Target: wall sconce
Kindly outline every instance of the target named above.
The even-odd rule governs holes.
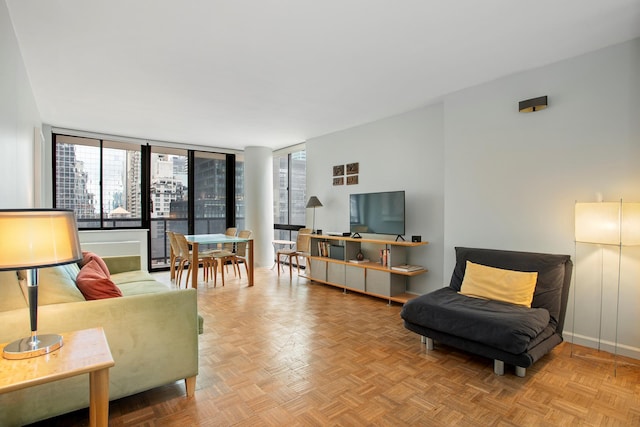
[[[546,109],[548,105],[548,96],[541,96],[541,97],[524,100],[519,102],[519,112],[533,112],[541,110]]]
[[[602,252],[602,245],[610,245],[618,248],[617,297],[619,307],[620,297],[620,283],[622,246],[635,246],[640,245],[640,203],[625,203],[621,200],[617,202],[575,203],[575,242],[601,245]],[[602,310],[603,286],[601,274],[600,282],[600,330],[598,336],[598,351],[600,347],[602,329]],[[614,361],[618,351],[618,311],[616,314],[614,352]],[[573,327],[575,333],[575,296],[578,291],[574,290],[574,322]],[[614,366],[614,377],[616,372],[617,362]],[[574,334],[572,342],[576,339]]]

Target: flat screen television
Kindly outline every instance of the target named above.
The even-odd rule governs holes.
[[[354,237],[358,237],[362,233],[380,234],[401,236],[405,234],[405,191],[391,191],[387,192],[366,193],[358,194],[351,194],[349,202],[350,224],[350,231]]]

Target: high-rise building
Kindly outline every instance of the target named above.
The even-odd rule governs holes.
[[[126,204],[125,208],[129,211],[132,218],[141,218],[142,214],[141,209],[141,179],[140,175],[141,171],[141,151],[127,151],[127,155],[126,166],[127,170],[126,191]]]
[[[186,187],[183,182],[184,178],[176,176],[176,171],[181,172],[180,163],[180,158],[177,156],[172,156],[164,154],[153,154],[151,161],[151,186],[150,190],[152,205],[152,210],[151,214],[152,218],[171,217],[171,203],[178,200],[183,200],[186,194]],[[176,163],[178,163],[178,168],[175,167]]]
[[[88,172],[84,170],[85,163],[76,159],[76,146],[73,144],[60,143],[56,145],[56,207],[62,209],[70,209],[75,211],[79,220],[90,219],[94,219],[99,217],[96,207],[96,196],[88,190]]]

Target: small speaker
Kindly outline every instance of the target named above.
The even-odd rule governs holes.
[[[421,236],[417,235],[416,237],[415,235],[411,237],[411,241],[414,242],[421,242]]]

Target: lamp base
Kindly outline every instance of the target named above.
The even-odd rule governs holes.
[[[13,359],[11,360],[23,359],[35,357],[50,353],[58,349],[63,345],[62,338],[60,335],[52,334],[45,334],[41,335],[37,335],[37,340],[36,345],[32,345],[32,337],[23,338],[12,342],[6,345],[3,351],[3,357],[6,359]]]

